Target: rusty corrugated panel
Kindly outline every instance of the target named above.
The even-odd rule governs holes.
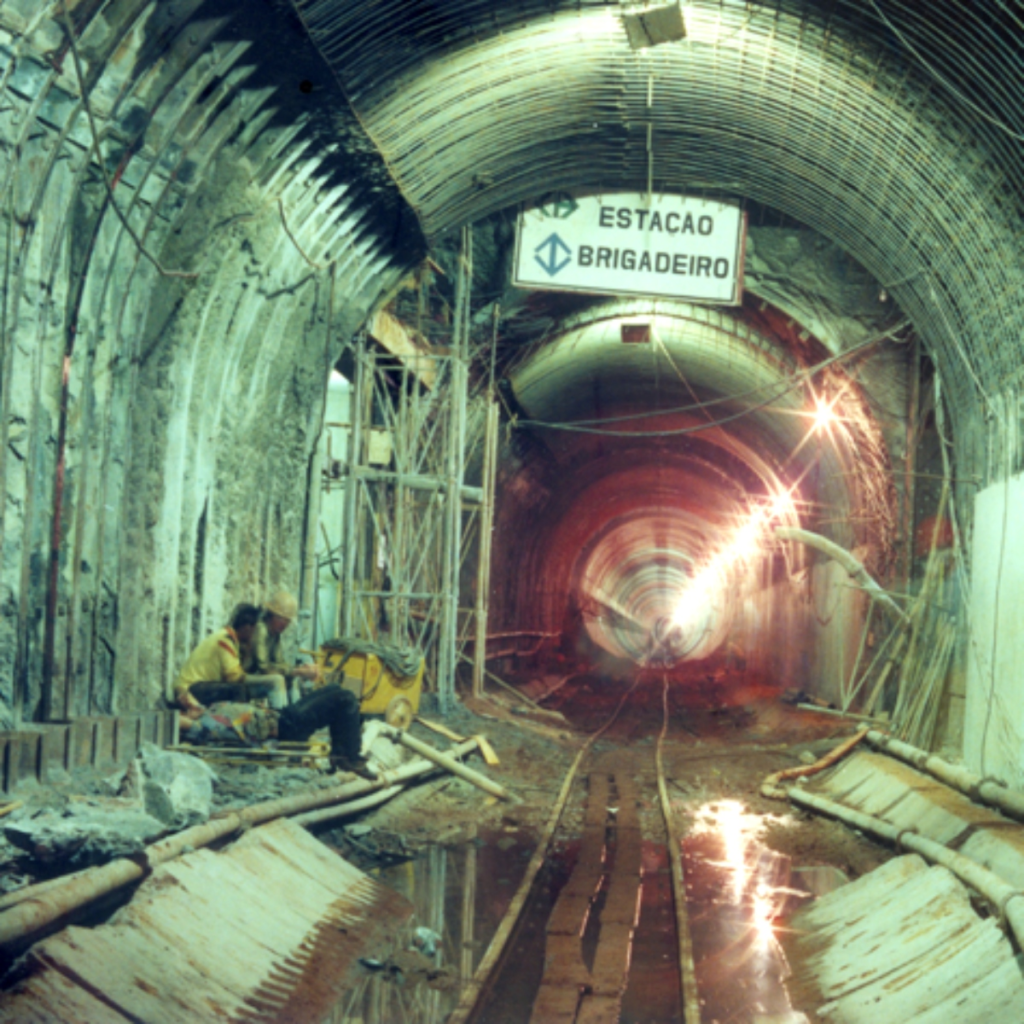
[[[833,772],[815,781],[810,787],[838,802],[955,848],[960,853],[975,860],[1019,888],[1024,888],[1024,826],[1005,817],[994,810],[974,804],[968,797],[903,763],[881,754],[859,752],[846,760]]]
[[[410,903],[354,868],[294,823],[282,819],[252,831],[221,854],[204,849],[161,867],[141,887],[132,902],[105,924],[93,929],[73,927],[36,945],[28,955],[31,977],[0,1003],[0,1019],[55,1021],[145,1020],[150,1024],[190,1021],[243,1021],[320,1022],[348,987],[359,956],[368,949],[379,950],[412,912]],[[94,997],[102,1000],[98,1014],[88,1009]]]
[[[1020,960],[993,918],[981,918],[971,904],[967,890],[943,867],[929,867],[919,856],[899,857],[854,883],[823,898],[795,917],[786,946],[794,973],[788,984],[793,1001],[825,1024],[979,1024],[1024,1019],[1024,985]]]

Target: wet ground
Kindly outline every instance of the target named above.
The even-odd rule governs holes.
[[[769,1019],[795,1024],[805,1019],[790,1006],[785,984],[787,966],[776,936],[791,912],[814,895],[871,870],[891,853],[840,825],[762,797],[759,788],[767,774],[819,756],[853,731],[852,722],[799,711],[782,702],[780,688],[705,672],[669,689],[669,718],[663,755],[672,809],[684,833],[683,858],[703,1024],[752,1024]],[[631,683],[581,675],[560,688],[544,706],[559,709],[565,719],[519,714],[496,705],[485,708],[489,718],[474,717],[463,707],[448,724],[462,732],[486,731],[503,763],[487,772],[517,794],[513,806],[498,802],[458,780],[442,779],[398,798],[360,822],[329,834],[339,850],[409,896],[418,908],[414,927],[425,927],[439,936],[436,954],[412,968],[394,969],[393,956],[367,968],[365,992],[336,1022],[376,1024],[402,1020],[441,1024],[458,1001],[461,980],[474,972],[516,891],[581,737],[605,724]],[[591,775],[625,773],[634,781],[643,856],[626,982],[621,995],[620,1024],[670,1024],[681,1019],[678,959],[668,849],[656,788],[655,746],[663,724],[663,678],[651,675],[630,694],[614,724],[599,739],[570,796],[547,859],[476,1021],[486,1024],[526,1024],[551,955],[548,918],[579,857]],[[603,899],[614,863],[616,842],[610,830],[604,875],[580,940],[581,956],[589,971],[598,947]],[[401,851],[387,851],[395,836],[420,849],[403,862]],[[423,958],[412,933],[407,948]]]
[[[673,1024],[681,1019],[676,925],[666,833],[657,791],[655,751],[664,728],[663,760],[672,812],[686,838],[682,850],[703,1024],[801,1024],[787,1002],[785,961],[776,938],[791,911],[819,891],[870,871],[892,854],[841,825],[760,795],[765,776],[821,755],[854,731],[853,722],[797,710],[783,701],[781,687],[718,667],[669,678],[665,724],[665,677],[610,670],[518,679],[542,704],[530,709],[502,691],[484,702],[464,701],[443,723],[462,735],[486,734],[502,762],[487,769],[476,756],[470,763],[509,789],[514,799],[502,802],[460,779],[443,774],[320,836],[350,861],[410,898],[417,912],[397,947],[366,951],[359,983],[329,1018],[336,1024],[444,1024],[483,956],[517,892],[570,766],[585,738],[617,716],[593,746],[572,788],[546,859],[475,1021],[485,1024],[527,1024],[551,954],[548,920],[582,855],[588,798],[600,778],[612,781],[601,803],[603,862],[578,945],[582,966],[591,972],[601,952],[603,921],[624,839],[616,831],[621,791],[631,792],[638,849],[628,946],[620,959],[628,967],[618,991],[620,1024]],[[325,784],[328,778],[308,769],[224,769],[215,789],[216,807],[230,807]],[[95,773],[25,793],[26,812],[107,798],[112,782]],[[41,877],[40,865],[0,843],[0,888],[14,888]],[[418,723],[412,731],[442,749],[447,742]]]

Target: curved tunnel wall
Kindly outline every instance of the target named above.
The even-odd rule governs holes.
[[[149,247],[169,266],[200,274],[196,280],[164,279],[130,242],[104,194],[57,4],[10,0],[0,10],[6,59],[1,110],[4,250],[0,463],[5,495],[0,540],[0,688],[7,703],[24,701],[26,713],[134,706],[154,701],[189,642],[237,600],[268,584],[299,585],[307,469],[329,346],[328,319],[339,337],[352,330],[410,262],[378,215],[383,192],[353,185],[365,136],[338,134],[336,152],[278,94],[292,74],[269,39],[254,47],[219,16],[240,9],[226,2],[91,0],[70,4],[114,194]],[[629,50],[615,4],[541,1],[353,4],[336,0],[295,2],[423,228],[434,236],[551,187],[613,189],[670,188],[745,196],[804,221],[860,259],[911,317],[940,366],[950,402],[963,489],[1013,471],[1019,461],[1016,404],[1021,328],[1021,168],[1013,136],[1022,129],[1014,44],[1022,26],[1005,4],[938,2],[919,12],[906,5],[841,0],[823,13],[806,3],[687,5],[690,42],[640,53]],[[649,124],[655,163],[645,155]]]
[[[31,718],[152,706],[192,644],[224,619],[234,601],[259,599],[269,587],[300,588],[309,458],[321,426],[324,384],[341,338],[351,333],[403,268],[369,221],[367,198],[340,176],[327,148],[300,119],[287,115],[223,4],[118,2],[69,5],[113,198],[143,246],[172,275],[166,276],[141,251],[115,213],[91,151],[93,142],[59,6],[32,1],[0,8],[4,72],[0,85],[0,203],[4,257],[0,474],[6,499],[0,521],[0,712]]]
[[[744,196],[783,211],[840,245],[872,273],[914,323],[943,372],[962,466],[988,480],[1000,478],[1021,463],[1020,438],[1007,424],[1017,406],[1016,368],[1024,326],[1021,200],[1024,173],[1017,149],[1024,127],[1018,90],[1021,18],[1004,4],[942,1],[920,9],[904,4],[841,0],[824,8],[809,2],[686,4],[687,40],[636,52],[629,47],[618,4],[537,0],[501,5],[449,0],[410,9],[399,0],[347,8],[337,0],[296,0],[307,23],[430,236],[551,189],[646,190],[650,171],[655,189],[716,192]],[[981,423],[992,413],[992,445]],[[653,163],[648,162],[647,127],[651,128]]]
[[[651,654],[651,638],[661,621],[680,626],[675,652],[681,660],[705,659],[727,645],[751,664],[817,690],[815,664],[813,649],[818,643],[810,601],[813,577],[803,572],[804,550],[771,543],[772,525],[803,525],[831,535],[847,547],[863,544],[861,555],[870,565],[882,564],[884,527],[864,528],[873,510],[864,495],[887,481],[886,469],[871,466],[863,447],[880,428],[867,416],[832,435],[815,438],[799,366],[821,358],[805,332],[762,333],[744,322],[750,311],[710,311],[681,304],[612,300],[564,321],[565,334],[529,350],[511,378],[523,414],[503,463],[494,575],[498,591],[494,612],[502,630],[529,628],[542,637],[563,631],[568,640],[588,637],[598,649],[642,664]],[[650,342],[626,345],[619,334],[622,322],[650,325]],[[843,661],[854,616],[840,615],[832,631],[844,633],[835,655]],[[737,417],[727,395],[756,394]],[[844,377],[849,409],[855,409],[860,385]],[[737,548],[738,540],[753,522],[755,543]],[[567,431],[544,428],[545,421],[569,419]],[[709,579],[715,580],[695,603],[691,596]],[[884,458],[886,446],[877,435],[873,443]],[[771,634],[773,622],[786,630]]]

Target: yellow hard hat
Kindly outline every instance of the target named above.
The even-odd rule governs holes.
[[[298,602],[289,592],[281,590],[274,594],[264,605],[265,609],[273,614],[293,621],[298,615]]]

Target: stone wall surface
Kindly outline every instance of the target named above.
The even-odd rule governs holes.
[[[368,202],[305,121],[286,112],[224,2],[69,4],[82,77],[58,5],[18,0],[0,6],[0,483],[0,728],[25,720],[154,707],[194,641],[224,621],[233,604],[281,586],[299,591],[309,457],[319,436],[325,380],[340,347],[405,268],[367,220]],[[82,102],[83,85],[94,119],[96,138]]]

